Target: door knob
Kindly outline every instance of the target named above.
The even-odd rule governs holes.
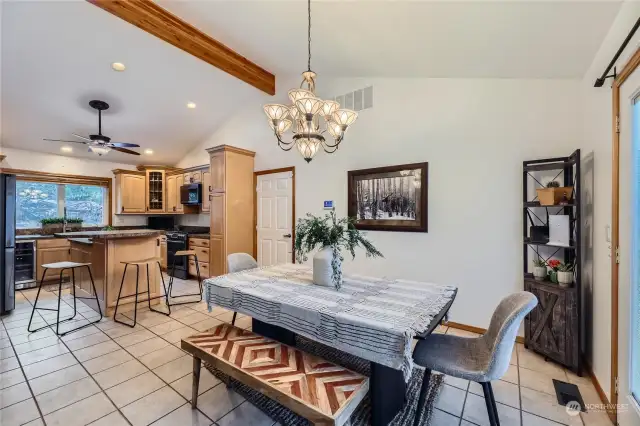
[[[283,238],[290,238],[293,236],[290,234],[285,234],[284,233]]]

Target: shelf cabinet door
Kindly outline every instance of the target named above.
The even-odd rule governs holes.
[[[161,212],[165,212],[166,207],[165,192],[165,172],[162,170],[146,170],[146,208],[147,212],[153,212],[157,213]]]
[[[226,273],[226,263],[224,243],[224,239],[220,237],[213,237],[213,235],[210,239],[210,252],[209,273],[213,276],[217,276],[222,275]]]
[[[160,245],[161,249],[161,267],[165,269],[166,270],[167,269],[168,261],[168,257],[167,246],[166,237],[162,237]]]
[[[211,173],[208,171],[204,171],[202,174],[202,187],[203,197],[201,211],[204,212],[210,212],[211,206]]]
[[[222,152],[212,155],[210,158],[211,189],[212,192],[225,192],[225,154]]]
[[[143,195],[145,192],[145,176],[136,174],[122,174],[120,178],[120,185],[119,192],[121,207],[120,213],[145,213],[145,198]]]
[[[166,178],[167,195],[167,212],[177,212],[177,202],[179,198],[177,194],[177,176],[173,175]]]
[[[193,183],[202,183],[202,171],[198,170],[190,173],[190,182]]]

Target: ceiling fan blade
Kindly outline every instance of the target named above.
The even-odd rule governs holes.
[[[115,146],[110,147],[114,150],[129,154],[138,155],[140,155],[140,153],[124,148],[117,147]]]
[[[60,140],[50,139],[44,138],[43,140],[47,141],[60,142],[71,143],[82,144],[86,144],[86,142],[74,141],[64,140]]]
[[[131,143],[115,142],[110,142],[109,144],[114,147],[125,147],[123,148],[130,147],[140,147],[140,145]]]
[[[92,140],[86,137],[75,134],[72,133],[72,135],[81,139],[85,140],[89,142],[92,142]]]

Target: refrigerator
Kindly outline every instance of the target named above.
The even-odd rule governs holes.
[[[16,221],[16,176],[0,173],[0,315],[7,313],[15,308],[15,265]]]

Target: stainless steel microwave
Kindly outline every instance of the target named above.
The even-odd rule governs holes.
[[[180,187],[180,200],[181,204],[186,205],[197,205],[202,204],[202,183],[190,183],[192,184],[187,184]]]

